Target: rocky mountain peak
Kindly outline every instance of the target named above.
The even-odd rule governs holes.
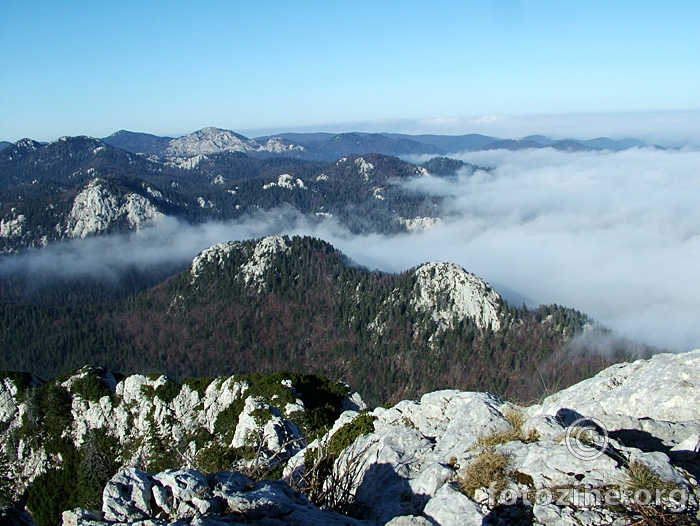
[[[247,153],[265,152],[277,154],[294,151],[304,151],[304,147],[294,144],[290,141],[279,137],[271,137],[263,144],[231,131],[213,127],[207,127],[196,132],[170,141],[164,153],[166,157],[191,157],[219,153],[229,151]]]
[[[1,157],[9,161],[17,161],[30,154],[41,147],[42,144],[28,138],[24,138],[2,149]]]
[[[272,137],[265,142],[261,147],[261,149],[269,152],[277,154],[291,152],[302,152],[306,150],[303,146],[295,144],[288,140],[281,137]]]
[[[56,229],[68,238],[82,238],[92,235],[109,231],[123,223],[126,228],[137,230],[163,218],[164,214],[148,199],[140,194],[131,192],[121,195],[115,191],[109,183],[104,178],[96,178],[89,181],[74,198],[71,210],[62,224],[57,225]]]
[[[74,155],[80,152],[94,152],[100,148],[104,149],[107,145],[99,139],[85,135],[76,135],[78,136],[60,137],[52,141],[46,145],[45,156],[48,158],[62,159],[66,156]]]
[[[33,140],[28,138],[24,138],[16,142],[14,145],[16,148],[25,150],[27,151],[31,151],[35,150],[41,146],[41,144]]]
[[[374,171],[375,167],[372,163],[368,162],[364,157],[358,157],[355,161],[355,165],[358,172],[363,178],[365,182],[369,182]]]
[[[263,281],[265,272],[269,268],[272,257],[278,253],[289,253],[291,245],[288,237],[275,235],[265,237],[255,242],[251,249],[246,243],[234,241],[217,244],[202,251],[193,261],[189,269],[193,284],[207,267],[215,266],[220,270],[226,266],[234,252],[240,252],[244,260],[236,271],[246,285],[259,284]]]
[[[481,329],[488,326],[497,331],[500,327],[499,311],[503,300],[496,291],[482,279],[468,272],[457,264],[439,261],[425,264],[415,269],[416,283],[415,295],[412,302],[416,309],[430,312],[433,319],[441,329],[452,328],[453,322],[455,316],[461,319],[472,318]]]
[[[225,151],[230,151],[249,152],[258,150],[259,146],[256,142],[234,132],[213,127],[208,127],[191,134],[170,141],[169,145],[164,154],[169,157],[188,157],[218,153]]]
[[[289,238],[281,236],[268,236],[259,241],[255,246],[252,256],[241,268],[246,284],[257,283],[259,284],[263,279],[265,272],[269,269],[271,258],[278,253],[289,253],[291,246]]]
[[[196,256],[192,262],[190,268],[190,272],[193,284],[204,268],[211,265],[215,265],[219,268],[223,268],[231,252],[240,248],[240,243],[231,241],[214,245],[206,249]]]

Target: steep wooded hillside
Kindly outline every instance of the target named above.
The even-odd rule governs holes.
[[[540,397],[553,387],[562,387],[588,376],[619,357],[568,351],[567,341],[591,328],[591,321],[579,311],[554,305],[532,310],[510,306],[486,283],[453,263],[432,262],[398,274],[372,272],[354,265],[331,245],[315,238],[274,236],[260,240],[224,243],[205,250],[192,263],[190,268],[145,291],[118,301],[107,295],[95,301],[38,301],[50,297],[49,291],[24,298],[8,282],[4,286],[2,348],[7,350],[0,359],[2,369],[30,370],[46,378],[90,362],[128,373],[157,370],[174,378],[253,372],[265,373],[283,369],[317,373],[350,383],[374,403],[415,396],[437,388],[477,389],[526,400]]]

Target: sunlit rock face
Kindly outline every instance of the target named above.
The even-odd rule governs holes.
[[[371,412],[356,394],[343,400],[344,411],[326,433],[309,442],[292,419],[307,409],[290,379],[275,380],[268,395],[252,396],[249,381],[233,377],[213,379],[199,385],[177,384],[160,375],[133,375],[119,379],[107,371],[85,367],[56,384],[72,395],[67,427],[62,434],[84,452],[92,431],[101,430],[121,443],[120,467],[105,486],[100,510],[65,510],[62,523],[89,526],[149,521],[159,524],[197,525],[210,523],[451,525],[518,524],[522,520],[538,526],[623,524],[640,519],[638,507],[589,500],[584,504],[560,500],[556,491],[565,487],[576,500],[615,488],[632,498],[631,484],[655,484],[667,489],[660,503],[667,510],[674,506],[692,523],[698,511],[697,463],[700,453],[700,423],[695,402],[700,384],[700,349],[686,353],[654,355],[651,359],[616,365],[531,407],[519,406],[488,393],[442,390]],[[22,434],[36,418],[36,397],[30,391],[42,382],[28,374],[12,373],[0,381],[0,420],[5,432],[2,450],[15,456],[5,473],[23,489],[57,461],[55,455],[36,445],[35,438]],[[362,512],[350,517],[311,504],[298,483],[324,454],[333,474],[320,482],[327,496],[349,495]],[[223,440],[222,447],[252,448],[255,457],[241,462],[236,470],[204,472],[193,465],[200,452],[197,435]],[[485,468],[484,453],[502,458],[505,468],[497,474],[503,489],[530,500],[503,501],[508,495],[486,483],[466,489],[474,472]],[[182,467],[149,473],[138,465],[157,452],[152,443],[153,436],[181,451]],[[280,458],[281,481],[250,478],[257,461]],[[260,258],[271,251],[286,250],[274,237],[258,243]],[[632,471],[641,466],[651,474],[636,483]],[[103,391],[96,395],[88,380],[99,377]],[[221,417],[237,406],[239,411],[223,427]],[[586,436],[571,433],[580,421],[587,425]]]
[[[126,229],[137,230],[155,222],[165,217],[149,200],[140,194],[130,193],[119,195],[113,192],[105,180],[97,178],[88,183],[80,193],[74,198],[72,207],[63,224],[56,227],[64,236],[70,238],[83,238],[93,235],[107,232],[118,224],[122,224]]]
[[[453,321],[456,315],[459,319],[472,318],[479,328],[485,328],[490,325],[493,330],[497,330],[501,327],[498,315],[502,299],[486,282],[453,263],[439,262],[433,262],[421,266],[415,272],[417,280],[416,293],[413,304],[416,309],[430,312],[434,321],[444,328],[452,328]]]
[[[270,138],[263,144],[230,131],[212,127],[208,127],[191,134],[172,140],[165,152],[166,157],[192,157],[220,153],[226,151],[233,151],[246,153],[259,152],[281,153],[292,151],[304,151],[303,147],[291,143],[279,137]]]

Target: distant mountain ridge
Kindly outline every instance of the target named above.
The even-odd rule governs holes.
[[[501,148],[514,150],[549,147],[564,151],[610,150],[614,151],[647,146],[643,140],[628,138],[616,140],[605,137],[585,140],[571,138],[555,140],[541,135],[531,135],[518,140],[500,138],[478,134],[454,135],[347,132],[337,134],[325,132],[285,132],[273,135],[249,138],[235,132],[213,127],[208,127],[178,138],[121,130],[101,139],[104,143],[135,153],[165,157],[192,157],[197,155],[236,151],[258,156],[279,155],[311,160],[334,160],[344,155],[374,153],[389,155],[443,155]],[[0,151],[11,146],[12,142],[0,141]]]
[[[170,143],[175,138],[167,137],[160,137],[155,135],[144,133],[133,132],[125,130],[121,130],[109,136],[102,139],[106,144],[136,153],[143,153],[149,155],[158,155],[167,149]]]
[[[129,231],[156,222],[159,217],[170,216],[191,223],[252,217],[284,206],[315,222],[333,218],[354,233],[380,232],[388,234],[433,228],[451,217],[441,198],[412,191],[405,183],[420,177],[450,177],[458,173],[467,176],[485,168],[448,158],[443,152],[453,148],[512,149],[553,147],[567,152],[591,149],[581,141],[553,141],[537,135],[516,141],[471,134],[459,137],[349,133],[343,134],[294,134],[250,139],[225,129],[207,128],[177,139],[123,131],[102,140],[90,137],[62,137],[46,144],[24,138],[0,151],[0,254],[45,245],[71,236],[78,223],[68,229],[69,214],[82,208],[80,236]],[[399,159],[404,155],[436,156],[419,166]],[[623,143],[598,138],[590,144],[609,147],[634,145],[633,139]],[[79,204],[87,187],[93,188],[89,207]]]
[[[615,151],[646,145],[643,141],[636,139],[615,140],[603,137],[590,140],[579,140],[573,139],[553,140],[543,136],[531,136],[518,140],[506,140],[478,134],[455,136],[423,134],[415,135],[392,133],[368,133],[354,132],[337,134],[327,133],[283,133],[251,139],[230,131],[209,127],[176,139],[155,137],[149,134],[139,134],[122,130],[102,140],[108,144],[134,152],[166,157],[208,154],[226,151],[238,151],[256,155],[281,155],[310,160],[333,160],[344,155],[374,153],[389,155],[436,155],[503,148],[513,150],[549,147],[565,151],[599,150],[606,149]]]
[[[193,157],[161,157],[133,153],[91,137],[64,137],[45,145],[26,139],[0,151],[0,252],[12,252],[31,247],[41,247],[80,232],[77,236],[124,232],[140,228],[167,215],[192,224],[210,220],[233,220],[243,217],[255,217],[269,210],[284,208],[302,215],[314,223],[332,217],[354,232],[402,232],[435,226],[441,220],[439,200],[404,189],[403,182],[431,175],[425,168],[386,155],[372,154],[343,156],[333,162],[304,160],[273,154],[268,150],[296,147],[282,140],[252,143],[234,134],[210,130],[205,136],[169,145],[179,153],[199,153]],[[439,163],[439,176],[448,176],[467,165],[457,161]],[[230,149],[217,153],[203,153],[221,147]],[[134,136],[119,134],[130,140]],[[259,155],[264,146],[266,155]]]

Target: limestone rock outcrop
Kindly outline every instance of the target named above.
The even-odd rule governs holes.
[[[151,411],[174,440],[184,422],[197,422],[215,431],[211,418],[228,403],[241,405],[236,427],[229,432],[233,447],[256,426],[261,451],[279,450],[281,480],[255,479],[235,471],[201,471],[188,466],[148,474],[134,465],[121,468],[105,485],[101,510],[74,510],[63,513],[63,525],[104,526],[111,524],[187,525],[222,524],[337,524],[446,525],[533,524],[538,526],[630,524],[641,521],[645,509],[682,525],[700,521],[698,508],[700,469],[698,460],[699,428],[700,350],[687,353],[655,355],[651,360],[616,365],[533,406],[519,407],[489,394],[448,390],[427,393],[417,401],[403,401],[390,408],[365,409],[357,398],[324,435],[309,442],[291,440],[300,429],[287,417],[304,406],[301,400],[278,407],[269,400],[246,396],[247,387],[230,379],[225,395],[215,395],[224,385],[209,386],[203,396],[183,388],[169,403],[155,403]],[[132,377],[115,384],[123,402],[108,415],[107,402],[74,402],[74,412],[90,416],[75,422],[74,432],[117,418],[119,411],[131,407],[134,415],[147,409],[140,395],[168,384],[163,378]],[[27,411],[26,403],[17,403],[18,387],[7,379],[0,391],[0,414],[11,421]],[[69,389],[80,379],[74,376],[65,383]],[[139,428],[139,419],[132,418],[132,427]]]

